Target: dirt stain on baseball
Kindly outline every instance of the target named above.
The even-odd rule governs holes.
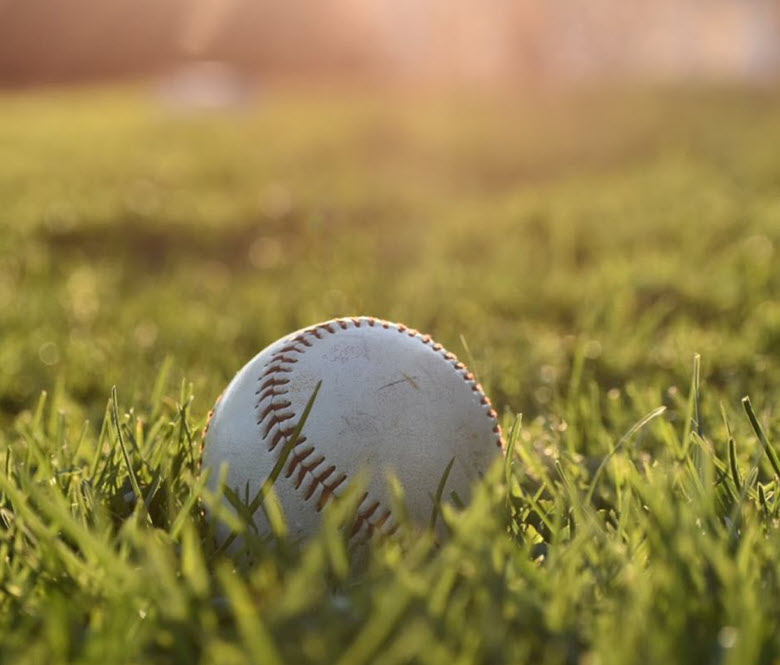
[[[401,384],[406,383],[410,384],[414,389],[419,391],[420,389],[419,384],[415,381],[416,377],[413,377],[403,372],[402,373],[403,378],[390,382],[379,387],[377,390],[378,391],[397,385]]]

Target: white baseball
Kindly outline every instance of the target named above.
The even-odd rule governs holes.
[[[292,537],[309,536],[317,527],[320,511],[331,497],[339,495],[359,469],[367,473],[366,493],[359,506],[352,536],[368,537],[375,532],[390,533],[395,527],[385,480],[389,469],[399,478],[404,488],[410,518],[422,524],[430,518],[437,487],[449,462],[455,458],[442,497],[449,497],[453,491],[466,502],[471,485],[500,453],[503,443],[495,411],[474,377],[460,361],[431,338],[403,325],[366,317],[332,320],[292,333],[265,348],[239,371],[216,404],[207,429],[203,463],[212,468],[211,483],[215,483],[221,463],[228,462],[227,485],[253,497],[271,472],[319,382],[321,387],[298,438],[274,487],[282,505]],[[269,530],[262,510],[254,516],[261,533]]]

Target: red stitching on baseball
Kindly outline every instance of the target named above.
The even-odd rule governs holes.
[[[298,360],[294,358],[286,357],[283,352],[278,352],[273,356],[272,361],[273,362],[293,363],[293,364],[298,362]]]
[[[316,486],[316,476],[314,476],[314,472],[325,460],[324,456],[320,455],[309,463],[301,463],[298,478],[295,485],[296,489],[300,488],[304,481],[307,473],[311,474],[313,477],[308,491],[305,491],[304,499],[308,500],[313,493],[313,490]]]
[[[269,452],[273,451],[282,439],[292,435],[294,429],[278,429],[275,433],[271,441],[268,446]],[[301,436],[295,445],[299,445],[306,441],[306,436]]]
[[[373,525],[374,528],[379,528],[384,525],[385,522],[390,518],[391,514],[389,510],[386,510],[382,515]]]
[[[310,455],[315,451],[313,446],[299,450],[298,449],[299,445],[296,445],[292,452],[287,470],[285,474],[287,478],[291,477],[300,463],[301,463]],[[283,435],[283,430],[278,433]]]
[[[198,459],[199,469],[200,470],[202,463],[202,455],[206,437],[217,405],[218,405],[222,397],[223,393],[220,393],[216,399],[214,405],[207,415],[206,423],[203,429],[202,434],[200,450],[200,455]]]
[[[313,477],[304,498],[308,500],[312,497],[317,488],[325,485],[324,481],[335,471],[335,465],[326,468],[325,471]],[[323,456],[322,462],[324,462],[324,458]]]
[[[360,513],[361,517],[366,520],[370,518],[376,511],[380,505],[379,501],[375,501],[368,509]]]
[[[272,413],[272,412],[281,410],[289,407],[293,404],[289,401],[281,402],[276,403],[272,401],[261,414],[257,422],[260,424],[264,421],[266,417]],[[285,420],[289,418],[284,414],[277,414],[280,416],[285,415],[284,419],[280,417],[278,421]]]
[[[347,474],[343,473],[335,480],[329,484],[325,484],[322,492],[316,504],[316,509],[318,512],[322,510],[332,496],[336,488],[338,488],[341,484],[347,480]]]
[[[276,377],[271,377],[260,386],[259,391],[265,390],[266,388],[274,386],[280,386],[289,384],[289,379],[278,378]]]
[[[303,351],[296,346],[295,347],[296,340],[293,340],[292,343],[287,345],[276,352],[275,356],[280,356],[286,353],[291,352],[296,353],[300,353]]]
[[[269,388],[259,396],[258,402],[262,401],[266,399],[271,399],[276,396],[281,396],[287,394],[287,391],[278,391],[273,386]]]
[[[266,373],[273,373],[277,372],[290,373],[293,371],[292,368],[279,365],[270,364],[266,369]],[[276,362],[275,360],[272,362]]]
[[[289,420],[296,415],[292,412],[279,414],[275,413],[272,413],[271,417],[266,427],[263,437],[265,439],[268,435],[273,427],[277,426],[286,421]]]
[[[380,502],[376,501],[366,509],[358,510],[350,535],[352,537],[361,531],[364,525],[366,526],[369,539],[373,534],[374,530],[381,528],[391,516],[391,512],[387,509],[378,520],[370,520],[373,515],[380,506]],[[358,506],[362,505],[368,498],[368,494],[365,492]]]

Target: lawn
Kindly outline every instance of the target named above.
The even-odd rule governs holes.
[[[584,665],[685,662],[780,663],[780,266],[780,94],[767,90],[605,90],[511,96],[269,89],[241,109],[189,113],[162,105],[147,85],[2,92],[0,100],[0,654],[3,663],[398,663],[576,663]],[[253,563],[218,549],[206,510],[220,504],[200,478],[198,460],[207,412],[232,375],[262,347],[289,331],[329,318],[358,313],[399,321],[431,334],[473,368],[498,410],[511,447],[463,511],[444,506],[445,538],[405,524],[394,540],[348,551],[341,525],[349,521],[349,498],[328,511],[320,535],[305,545],[245,535]]]

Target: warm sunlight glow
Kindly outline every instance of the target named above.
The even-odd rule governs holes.
[[[184,59],[222,60],[253,76],[332,75],[378,80],[533,85],[595,79],[774,79],[780,69],[780,4],[773,0],[708,0],[644,0],[627,4],[616,0],[490,0],[335,0],[325,3],[306,0],[262,4],[251,0],[117,0],[108,4],[85,0],[57,3],[46,0],[1,0],[0,5],[0,83],[58,80],[140,74],[164,70]]]

